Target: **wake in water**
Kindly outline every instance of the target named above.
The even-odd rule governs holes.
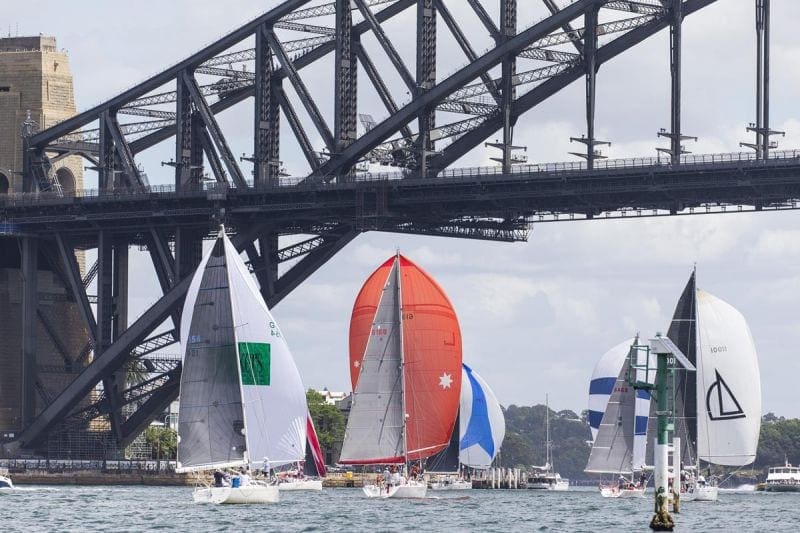
[[[56,487],[22,487],[16,486],[13,488],[6,488],[0,489],[0,494],[8,494],[26,492],[53,492],[62,490]]]

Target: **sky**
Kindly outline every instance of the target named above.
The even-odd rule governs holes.
[[[543,403],[547,392],[553,409],[586,409],[589,376],[596,361],[609,348],[639,332],[644,338],[667,330],[673,309],[693,267],[697,267],[698,285],[733,305],[747,318],[759,354],[764,412],[800,417],[797,387],[800,338],[800,212],[733,214],[535,224],[528,242],[512,244],[378,233],[361,235],[272,310],[292,349],[306,386],[349,391],[347,344],[350,309],[361,284],[378,265],[398,249],[436,278],[452,300],[462,328],[465,361],[486,379],[504,405]],[[5,1],[0,16],[0,32],[54,35],[69,54],[79,111],[99,102],[161,70],[279,2],[187,0],[129,2],[90,0],[65,4],[51,0]],[[755,55],[754,0],[723,0],[687,18],[684,26],[683,133],[699,137],[686,147],[696,153],[734,152],[753,137],[744,128],[755,119]],[[669,124],[669,36],[664,31],[600,68],[597,92],[597,138],[613,142],[602,151],[610,157],[654,156],[656,146],[666,145],[655,133]],[[526,146],[530,162],[567,161],[576,147],[568,138],[585,132],[582,82],[575,83],[525,115],[516,126],[515,144]],[[800,83],[800,70],[795,67],[800,47],[794,35],[800,4],[794,0],[772,1],[772,126],[787,133],[778,140],[782,149],[800,148],[800,118],[796,109],[796,88]],[[136,287],[130,302],[134,316],[158,298],[157,284],[145,257],[134,252],[131,271]],[[219,117],[235,153],[251,153],[251,111],[245,104]],[[331,71],[323,65],[303,74],[331,125]],[[489,46],[488,35],[458,0],[446,0],[479,51]],[[173,151],[167,142],[140,160],[153,183],[170,182],[170,169],[160,165]],[[413,70],[413,38],[406,35],[413,9],[385,29]],[[465,62],[440,23],[439,78]],[[282,141],[282,158],[288,171],[300,175],[305,169],[298,151]],[[521,2],[520,29],[546,15],[539,2]],[[401,103],[404,91],[385,57],[376,52],[376,62]],[[458,166],[489,165],[492,152],[480,147],[458,162]],[[359,111],[384,118],[373,93],[363,90]],[[487,9],[496,14],[496,2],[486,2]]]

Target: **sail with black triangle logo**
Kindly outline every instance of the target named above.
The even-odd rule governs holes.
[[[696,273],[693,272],[679,300],[667,335],[697,368],[696,372],[676,371],[676,434],[682,439],[682,462],[690,466],[700,461],[727,466],[743,466],[754,462],[759,437],[761,417],[761,389],[758,359],[754,341],[744,316],[733,306],[708,292],[696,287]],[[648,441],[654,436],[655,419],[652,415],[648,428]],[[652,454],[648,449],[648,464],[652,464]]]

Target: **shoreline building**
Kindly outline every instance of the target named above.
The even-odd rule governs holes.
[[[0,315],[6,318],[0,325],[0,442],[12,440],[91,360],[91,347],[76,304],[61,278],[55,274],[50,261],[58,259],[58,254],[47,254],[49,243],[39,238],[38,269],[34,283],[38,297],[34,334],[36,339],[35,361],[26,361],[22,352],[23,309],[22,298],[24,282],[21,267],[21,254],[19,240],[0,236]],[[66,52],[58,50],[54,36],[0,38],[0,163],[0,195],[22,192],[22,134],[24,123],[35,130],[50,126],[75,114],[75,107],[72,76]],[[65,192],[83,187],[83,168],[81,158],[73,155],[55,163],[50,178]],[[78,256],[78,264],[83,270],[83,256]],[[77,354],[83,354],[82,360],[78,360]]]

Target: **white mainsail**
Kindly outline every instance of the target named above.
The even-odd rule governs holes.
[[[761,410],[761,391],[759,367],[754,342],[749,328],[742,314],[731,305],[699,288],[696,292],[697,326],[697,451],[699,459],[714,464],[730,466],[742,466],[752,463],[755,458],[760,430]]]
[[[463,363],[462,374],[460,404],[460,420],[459,427],[460,439],[459,462],[469,467],[481,469],[489,468],[500,449],[505,435],[505,422],[502,409],[496,396],[485,380],[467,365]]]
[[[181,339],[183,351],[179,420],[178,471],[187,471],[245,464],[260,466],[267,460],[273,465],[303,460],[305,450],[307,405],[302,381],[283,337],[241,258],[221,228],[218,239],[199,266],[190,285],[184,305],[181,323]]]

